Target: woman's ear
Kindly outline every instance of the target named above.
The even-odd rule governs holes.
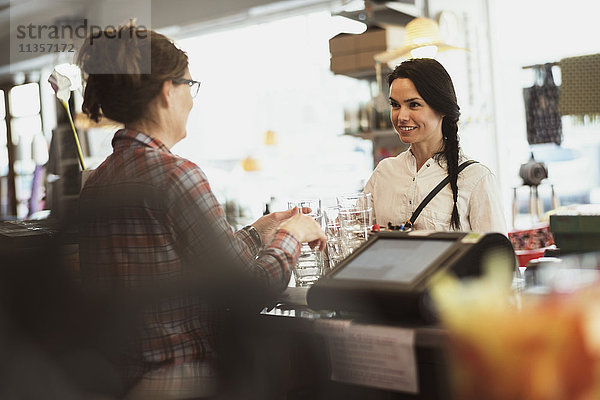
[[[160,104],[165,106],[167,109],[171,103],[172,99],[173,89],[173,83],[169,80],[163,82],[160,93],[159,98],[160,96]]]

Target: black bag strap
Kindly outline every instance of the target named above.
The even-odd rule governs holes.
[[[423,200],[417,208],[413,213],[410,219],[404,223],[404,230],[411,230],[412,226],[421,212],[430,201],[450,182],[450,177],[446,175],[446,178],[441,181]],[[459,165],[458,170],[459,175],[460,172],[470,165],[479,162],[474,160],[468,160]]]

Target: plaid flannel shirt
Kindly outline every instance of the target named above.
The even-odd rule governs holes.
[[[234,233],[225,218],[223,209],[217,201],[202,170],[192,162],[172,154],[161,142],[143,133],[123,129],[116,132],[112,142],[114,151],[95,171],[88,179],[80,195],[80,254],[83,283],[94,287],[123,289],[130,293],[147,285],[166,285],[179,279],[185,281],[187,273],[198,273],[201,278],[210,265],[223,261],[240,265],[253,279],[270,288],[284,290],[290,278],[291,267],[301,252],[299,242],[284,231],[278,231],[272,241],[262,248],[244,229]],[[215,356],[214,343],[217,333],[215,310],[194,296],[182,295],[170,295],[143,312],[143,322],[134,341],[136,350],[122,359],[127,379],[133,380],[156,368],[211,359]]]

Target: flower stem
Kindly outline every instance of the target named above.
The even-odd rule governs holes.
[[[71,128],[73,133],[77,151],[80,165],[81,165],[82,170],[86,170],[84,163],[82,152],[79,140],[70,111],[68,103],[63,100],[61,100],[61,102],[67,113],[67,114]]]

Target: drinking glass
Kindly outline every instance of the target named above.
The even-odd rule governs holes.
[[[342,240],[341,228],[339,216],[339,206],[331,206],[324,209],[325,231],[327,239],[327,249],[329,265],[330,269],[334,268],[345,256]]]
[[[355,193],[342,195],[337,197],[337,201],[339,208],[339,216],[341,231],[342,242],[345,254],[349,255],[358,247],[367,240],[371,229],[372,221],[371,193]]]
[[[364,210],[371,209],[371,193],[366,193],[359,192],[355,193],[350,193],[342,194],[336,197],[337,204],[341,210],[348,209],[353,209]]]
[[[293,268],[293,272],[296,286],[303,287],[311,286],[315,282],[322,276],[324,268],[324,260],[323,253],[317,248],[311,249],[308,243],[302,243],[301,252],[297,262]],[[315,219],[319,226],[323,227],[323,219],[320,199],[308,199],[288,202],[288,209],[298,207],[300,213],[308,214]]]

